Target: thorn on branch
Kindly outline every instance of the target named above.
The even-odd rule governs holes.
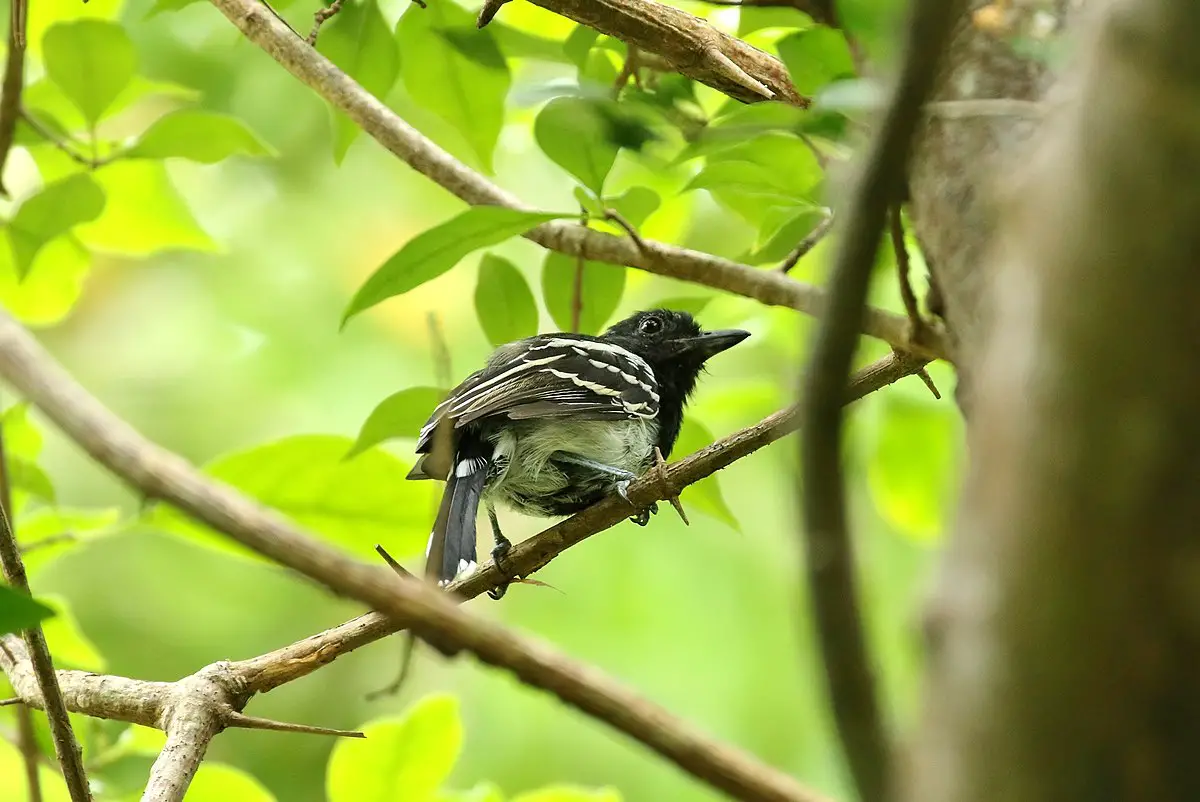
[[[339,13],[345,1],[346,0],[334,0],[328,7],[321,9],[314,13],[314,24],[306,40],[309,45],[315,47],[318,37],[320,29],[324,23]]]
[[[283,722],[244,714],[236,711],[230,710],[224,714],[224,725],[228,727],[322,735],[336,737],[359,738],[366,738],[365,734],[360,731],[352,731]]]
[[[780,265],[779,271],[786,274],[825,237],[827,233],[831,230],[834,223],[834,214],[830,210],[823,220],[799,242],[793,250]]]
[[[732,60],[714,44],[710,44],[705,50],[705,54],[713,66],[714,70],[723,77],[744,88],[749,90],[766,99],[773,99],[777,96],[770,88],[750,75]]]
[[[511,0],[486,0],[480,10],[477,19],[477,28],[482,29],[492,21],[503,5]]]
[[[671,505],[686,526],[690,526],[690,522],[679,497],[679,493],[670,482],[667,470],[667,464],[660,449],[655,446],[655,470],[660,486],[662,495]]]

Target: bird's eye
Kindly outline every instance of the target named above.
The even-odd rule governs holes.
[[[639,331],[644,334],[654,334],[658,332],[662,329],[662,322],[658,317],[648,316],[641,321],[639,325]]]

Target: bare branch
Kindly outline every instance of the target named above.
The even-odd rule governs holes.
[[[41,627],[36,625],[24,631],[24,638],[31,656],[32,665],[44,704],[55,749],[72,802],[91,802],[91,794],[82,759],[82,753],[73,731],[65,703],[58,685],[50,653]],[[0,565],[9,584],[19,592],[30,595],[30,589],[25,569],[12,527],[10,513],[12,506],[10,481],[2,431],[0,431]],[[37,780],[31,776],[30,781],[31,793],[37,786]],[[24,751],[27,764],[31,759],[29,752]],[[29,774],[36,774],[36,764]],[[23,735],[23,747],[27,747]]]
[[[7,57],[2,85],[0,89],[0,195],[8,196],[8,192],[3,183],[3,174],[15,137],[16,127],[21,106],[21,96],[23,91],[27,18],[27,0],[10,0],[10,20]]]
[[[834,215],[831,210],[810,233],[802,239],[779,267],[780,272],[787,273],[829,233],[834,223]]]
[[[322,25],[331,18],[339,13],[345,0],[334,0],[328,7],[320,9],[314,13],[314,22],[306,41],[308,45],[315,47]]]
[[[519,199],[473,171],[427,139],[312,48],[290,34],[287,28],[253,0],[211,0],[244,34],[396,156],[467,203],[527,208]],[[811,315],[820,315],[826,298],[823,290],[772,271],[766,271],[708,254],[648,240],[640,243],[558,220],[538,227],[527,234],[528,238],[548,249],[601,262],[624,265],[753,298],[767,305],[786,306]],[[931,359],[951,358],[941,330],[934,330],[926,343],[909,345],[905,317],[870,308],[862,317],[864,333]]]
[[[801,437],[801,464],[803,475],[802,513],[809,589],[834,717],[858,791],[863,802],[881,802],[886,799],[890,774],[889,742],[876,694],[874,674],[860,621],[853,556],[846,517],[841,440],[845,382],[856,346],[873,266],[888,209],[901,195],[910,144],[920,119],[921,106],[932,85],[940,55],[964,8],[962,0],[928,0],[913,5],[905,43],[905,58],[897,84],[852,195],[829,288],[828,314],[820,323],[805,378],[802,405],[808,423]]]

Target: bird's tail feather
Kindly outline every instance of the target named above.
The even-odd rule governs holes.
[[[460,452],[448,477],[427,553],[426,574],[435,577],[439,583],[448,583],[461,573],[473,570],[477,564],[476,541],[476,517],[490,462],[485,456],[468,456]]]

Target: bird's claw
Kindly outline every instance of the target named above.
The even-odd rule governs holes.
[[[658,506],[657,502],[653,502],[645,509],[641,510],[636,514],[628,519],[639,526],[644,526],[648,525],[651,515],[658,513]]]
[[[508,572],[504,566],[505,560],[512,547],[511,541],[504,539],[498,539],[492,550],[491,555],[493,561],[499,571],[507,576]],[[499,600],[506,594],[509,584],[508,580],[501,584],[488,590],[487,595],[494,600]]]

